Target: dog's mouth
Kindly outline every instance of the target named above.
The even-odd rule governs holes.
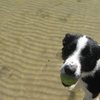
[[[67,84],[66,84],[62,81],[63,86],[68,87],[72,86]]]
[[[69,75],[65,73],[61,73],[60,76],[62,84],[66,87],[68,87],[76,83],[77,81],[77,77],[76,79],[74,75]]]

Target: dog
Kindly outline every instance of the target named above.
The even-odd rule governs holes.
[[[66,34],[62,42],[63,46],[62,51],[62,58],[64,61],[64,62],[61,67],[61,73],[65,74],[74,75],[72,76],[78,79],[78,80],[75,85],[70,86],[70,89],[75,89],[79,87],[82,87],[84,91],[85,95],[84,94],[84,99],[82,100],[94,100],[96,97],[96,100],[99,100],[98,96],[100,91],[100,45],[94,40],[92,38],[85,35],[78,35],[73,33],[70,33]],[[67,85],[62,82],[64,86],[68,86]]]

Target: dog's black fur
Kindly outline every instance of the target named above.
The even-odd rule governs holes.
[[[100,47],[96,41],[95,41],[91,38],[87,36],[86,37],[88,41],[87,41],[85,46],[81,51],[79,56],[79,60],[81,67],[81,74],[83,73],[87,73],[87,74],[93,71],[97,65],[97,61],[100,60]],[[98,68],[92,76],[91,74],[84,76],[80,75],[81,80],[88,85],[86,86],[88,87],[86,87],[88,91],[92,94],[92,98],[93,98],[97,97],[100,91],[100,64],[98,64]],[[62,56],[63,61],[64,59],[64,64],[66,60],[72,55],[73,55],[73,53],[76,49],[77,43],[79,39],[80,38],[84,36],[82,35],[70,34],[66,34],[63,40]],[[65,67],[67,66],[62,66]],[[87,100],[86,98],[85,100]]]

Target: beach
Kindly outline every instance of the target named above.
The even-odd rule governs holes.
[[[74,33],[86,35],[91,37],[99,43],[100,43],[100,1],[98,0],[1,0],[0,3],[0,100],[72,100],[68,97],[69,93],[67,89],[62,86],[60,79],[60,66],[61,66],[63,62],[61,57],[62,41],[62,40],[66,33]],[[77,92],[75,97],[73,93],[70,97],[72,97],[76,100],[82,100],[84,92],[80,90],[78,91]]]

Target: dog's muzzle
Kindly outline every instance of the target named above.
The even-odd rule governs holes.
[[[66,66],[64,66],[65,75],[66,74],[73,76],[74,76],[75,70],[74,68],[73,70],[71,69],[70,68],[67,64]]]
[[[60,70],[62,74],[65,74],[78,78],[81,76],[76,73],[77,71],[77,67],[76,66],[72,66],[68,65],[64,64],[66,65],[62,65],[61,70]]]

